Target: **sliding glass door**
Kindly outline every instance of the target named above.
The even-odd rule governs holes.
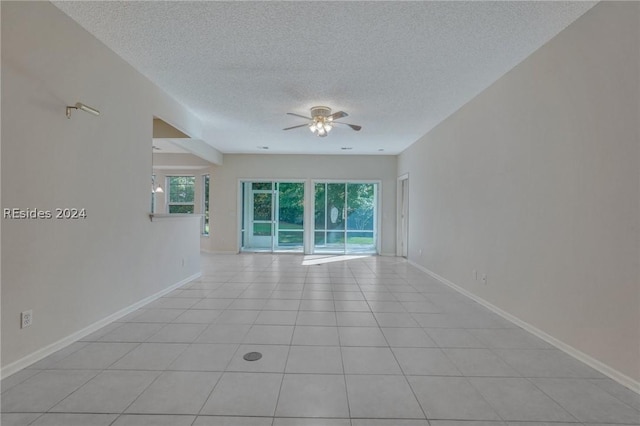
[[[264,249],[271,250],[273,243],[273,192],[272,183],[252,182],[246,184],[246,214],[248,226],[245,231],[246,241],[245,247],[255,249]]]
[[[314,183],[314,253],[376,253],[377,241],[376,225],[377,219],[377,183]]]
[[[333,252],[344,252],[345,244],[345,184],[323,183],[315,183],[315,209],[314,252],[326,251]]]
[[[363,252],[370,253],[376,251],[376,228],[375,226],[377,217],[377,184],[347,184],[347,191],[346,252],[351,253]]]
[[[276,214],[275,227],[274,249],[282,251],[287,250],[302,251],[304,246],[304,183],[290,182],[280,182],[275,184],[277,197],[275,198],[276,206],[275,210]]]
[[[314,194],[307,200],[312,210],[305,212],[305,182],[247,181],[241,183],[242,216],[241,221],[241,251],[326,253],[336,254],[355,253],[377,253],[377,223],[378,183],[362,182],[309,182],[307,188]],[[311,223],[304,223],[306,214]]]
[[[304,183],[298,182],[242,182],[243,213],[242,218],[242,249],[249,251],[303,251],[304,243]]]

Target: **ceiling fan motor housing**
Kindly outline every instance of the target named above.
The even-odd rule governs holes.
[[[323,106],[317,106],[311,108],[311,116],[315,118],[316,117],[327,117],[332,114],[331,113],[331,108]]]

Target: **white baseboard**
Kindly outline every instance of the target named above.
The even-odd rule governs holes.
[[[55,342],[3,367],[0,371],[0,378],[3,379],[19,371],[61,349],[87,336],[105,326],[121,318],[183,285],[203,276],[201,271],[139,301],[104,318],[78,331]]]
[[[382,252],[378,254],[381,256],[388,257],[397,257],[395,253],[383,252]]]
[[[566,353],[591,367],[633,391],[640,394],[640,383],[632,378],[575,348],[552,336],[530,324],[501,309],[480,297],[459,286],[424,267],[410,260],[409,263],[432,277],[462,294],[468,297],[509,321],[531,333]]]
[[[201,249],[201,252],[208,254],[214,254],[233,255],[238,254],[238,252],[232,251],[225,251],[209,250]]]

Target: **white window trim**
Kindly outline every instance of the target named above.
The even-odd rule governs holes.
[[[201,231],[201,237],[208,238],[211,234],[211,211],[210,213],[211,205],[211,200],[207,191],[205,183],[206,179],[210,180],[209,181],[209,193],[211,188],[211,177],[209,173],[201,175],[201,190],[202,188],[201,205],[202,220]],[[209,212],[209,232],[205,234],[206,220],[207,209],[206,202],[208,197],[209,204],[208,208]]]

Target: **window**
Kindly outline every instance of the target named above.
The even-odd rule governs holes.
[[[166,181],[167,195],[167,212],[170,214],[193,214],[195,205],[195,176],[168,176]]]
[[[210,179],[210,175],[202,175],[202,186],[203,190],[202,205],[203,218],[202,227],[202,235],[208,236],[210,227],[209,214],[209,197]]]

